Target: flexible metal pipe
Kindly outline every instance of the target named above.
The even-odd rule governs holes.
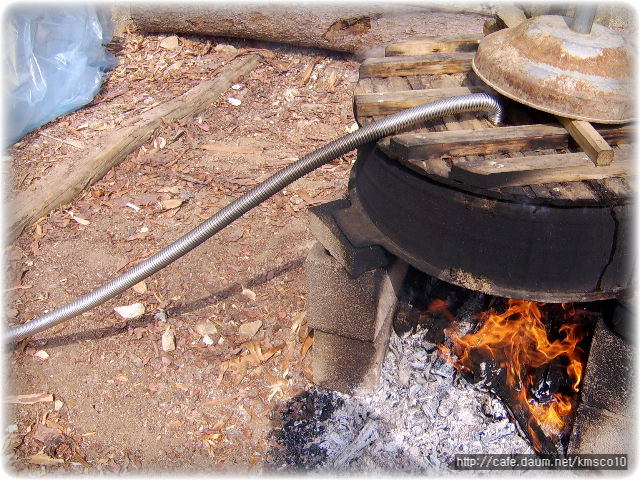
[[[291,183],[323,165],[362,145],[369,143],[421,122],[445,116],[467,112],[485,112],[492,123],[500,123],[502,116],[502,108],[498,101],[487,94],[479,93],[442,100],[405,110],[389,116],[338,139],[311,153],[281,170],[226,206],[211,217],[171,244],[113,280],[76,300],[45,315],[10,329],[5,334],[5,343],[17,341],[53,326],[82,313],[105,302],[173,262]]]

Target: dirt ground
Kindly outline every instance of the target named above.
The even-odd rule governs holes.
[[[270,420],[284,402],[311,385],[309,360],[313,337],[306,326],[303,261],[313,241],[308,228],[307,207],[344,197],[350,168],[356,155],[352,152],[298,181],[175,263],[109,302],[35,336],[5,354],[5,444],[5,467],[9,473],[53,473],[264,472],[270,446]],[[6,198],[36,182],[55,162],[82,162],[82,153],[101,132],[115,129],[128,118],[178,96],[203,81],[213,78],[224,62],[250,51],[262,52],[264,61],[199,115],[163,125],[149,142],[72,201],[39,220],[5,250],[5,309],[8,326],[23,323],[91,291],[178,238],[232,200],[295,159],[353,129],[352,92],[358,78],[358,62],[350,56],[317,50],[208,38],[154,36],[128,32],[114,49],[119,62],[91,105],[60,118],[23,138],[8,151],[12,159],[6,182]],[[139,303],[145,307],[143,316],[125,319],[113,309]]]

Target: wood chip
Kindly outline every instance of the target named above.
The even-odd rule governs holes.
[[[143,294],[147,292],[147,286],[145,282],[143,281],[141,281],[133,286],[132,288],[136,293]]]
[[[33,464],[44,466],[51,466],[60,464],[65,462],[63,459],[55,458],[49,456],[43,453],[39,453],[30,456],[26,458],[27,462]]]
[[[166,210],[170,210],[178,208],[182,205],[184,201],[181,199],[167,199],[169,200],[164,200],[161,202],[162,208]]]
[[[154,138],[153,144],[154,148],[156,148],[160,150],[164,148],[165,147],[167,143],[165,138],[163,137],[159,137],[155,139]]]
[[[176,195],[180,193],[180,187],[176,186],[171,186],[167,187],[163,187],[158,190],[159,193],[169,193],[176,194]]]
[[[257,320],[252,322],[244,323],[240,326],[238,330],[238,334],[243,336],[252,337],[259,331],[262,326],[262,320]]]
[[[45,393],[36,393],[34,394],[26,394],[14,396],[10,396],[6,397],[5,402],[7,403],[27,405],[44,402],[53,402],[55,397],[51,394]]]
[[[144,366],[145,362],[140,358],[132,353],[129,353],[128,355],[131,362],[134,366],[138,368],[142,368]]]
[[[313,344],[313,335],[311,332],[306,338],[301,349],[301,359],[304,359],[308,351],[311,347]]]
[[[82,225],[88,226],[91,222],[90,221],[77,216],[71,211],[66,211],[66,212],[73,220]]]

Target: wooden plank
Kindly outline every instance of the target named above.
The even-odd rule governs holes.
[[[354,96],[354,105],[356,109],[357,115],[386,115],[396,113],[402,110],[445,98],[456,96],[485,91],[480,87],[455,87],[453,88],[444,88],[424,90],[412,90],[367,94],[359,94]]]
[[[409,83],[412,90],[420,90],[425,88],[422,84],[421,79],[424,77],[413,75],[411,75],[406,77]]]
[[[633,155],[617,157],[609,166],[595,166],[584,152],[575,153],[542,155],[535,155],[516,158],[505,158],[497,160],[487,160],[454,162],[449,177],[461,182],[483,188],[491,188],[511,186],[542,184],[553,182],[570,182],[619,176],[631,175],[633,171]]]
[[[566,129],[558,125],[526,125],[524,126],[510,126],[478,130],[467,130],[444,132],[430,132],[396,135],[391,140],[390,147],[397,155],[407,159],[424,159],[446,155],[454,157],[470,155],[485,155],[495,153],[506,153],[516,151],[525,152],[540,149],[567,147],[570,136]],[[624,125],[601,132],[606,140],[607,136],[617,139],[633,135],[633,130],[630,125]]]
[[[464,113],[456,115],[442,117],[447,130],[462,130],[469,129],[476,130],[486,128],[491,126],[488,121],[486,122],[480,119],[478,114],[468,113]],[[453,75],[441,75],[438,77],[440,86],[447,88],[459,87],[461,85]],[[491,91],[487,86],[487,90]]]
[[[554,188],[554,193],[556,193],[557,198],[572,201],[572,202],[585,200],[599,202],[600,200],[594,191],[583,181],[566,181],[558,182],[558,187]]]
[[[544,184],[533,184],[530,187],[535,194],[536,201],[542,200],[544,204],[567,205],[574,205],[578,204],[587,205],[599,204],[599,200],[595,194],[587,186],[581,182],[549,182]]]
[[[461,52],[463,53],[443,54],[437,54],[421,56],[399,56],[367,59],[361,64],[359,72],[360,78],[375,77],[405,76],[414,75],[424,75],[465,72],[470,70],[474,53]]]
[[[589,122],[573,120],[563,117],[557,116],[561,123],[567,130],[578,144],[590,158],[596,166],[610,165],[614,158],[614,152],[612,148]]]
[[[634,192],[630,189],[628,183],[624,181],[626,179],[619,177],[612,177],[601,180],[602,185],[616,197],[621,198],[629,198],[634,196]]]
[[[360,79],[357,83],[354,89],[354,94],[356,95],[372,93],[374,90],[371,78],[366,78],[364,79]]]
[[[518,25],[527,19],[526,15],[522,9],[512,4],[503,4],[498,7],[496,13],[497,18],[507,27],[510,28],[514,27]]]
[[[449,36],[418,36],[414,37],[388,45],[385,50],[385,56],[407,56],[424,55],[438,53],[474,52],[481,38],[483,38],[483,34],[478,33]]]
[[[80,192],[100,179],[112,168],[149,140],[157,128],[163,125],[163,120],[174,120],[202,111],[231,86],[238,78],[251,72],[262,60],[262,56],[254,53],[231,62],[212,80],[203,82],[179,97],[157,107],[133,119],[117,131],[106,135],[104,141],[105,145],[96,152],[87,151],[84,160],[77,165],[56,165],[49,174],[27,190],[19,193],[9,207],[8,224],[6,228],[6,237],[10,243],[29,225],[59,206],[69,202]]]
[[[404,91],[410,91],[411,87],[410,83],[406,77],[384,77],[382,78],[373,79],[375,83],[375,81],[380,81],[385,83],[387,92]]]

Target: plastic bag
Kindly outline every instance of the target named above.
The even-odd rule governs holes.
[[[11,145],[31,131],[61,115],[73,111],[90,102],[98,92],[105,77],[105,72],[116,65],[115,57],[102,46],[112,40],[113,26],[107,11],[94,6],[68,4],[63,6],[24,4],[5,11],[3,40],[4,92],[3,113],[4,117],[3,146]]]

